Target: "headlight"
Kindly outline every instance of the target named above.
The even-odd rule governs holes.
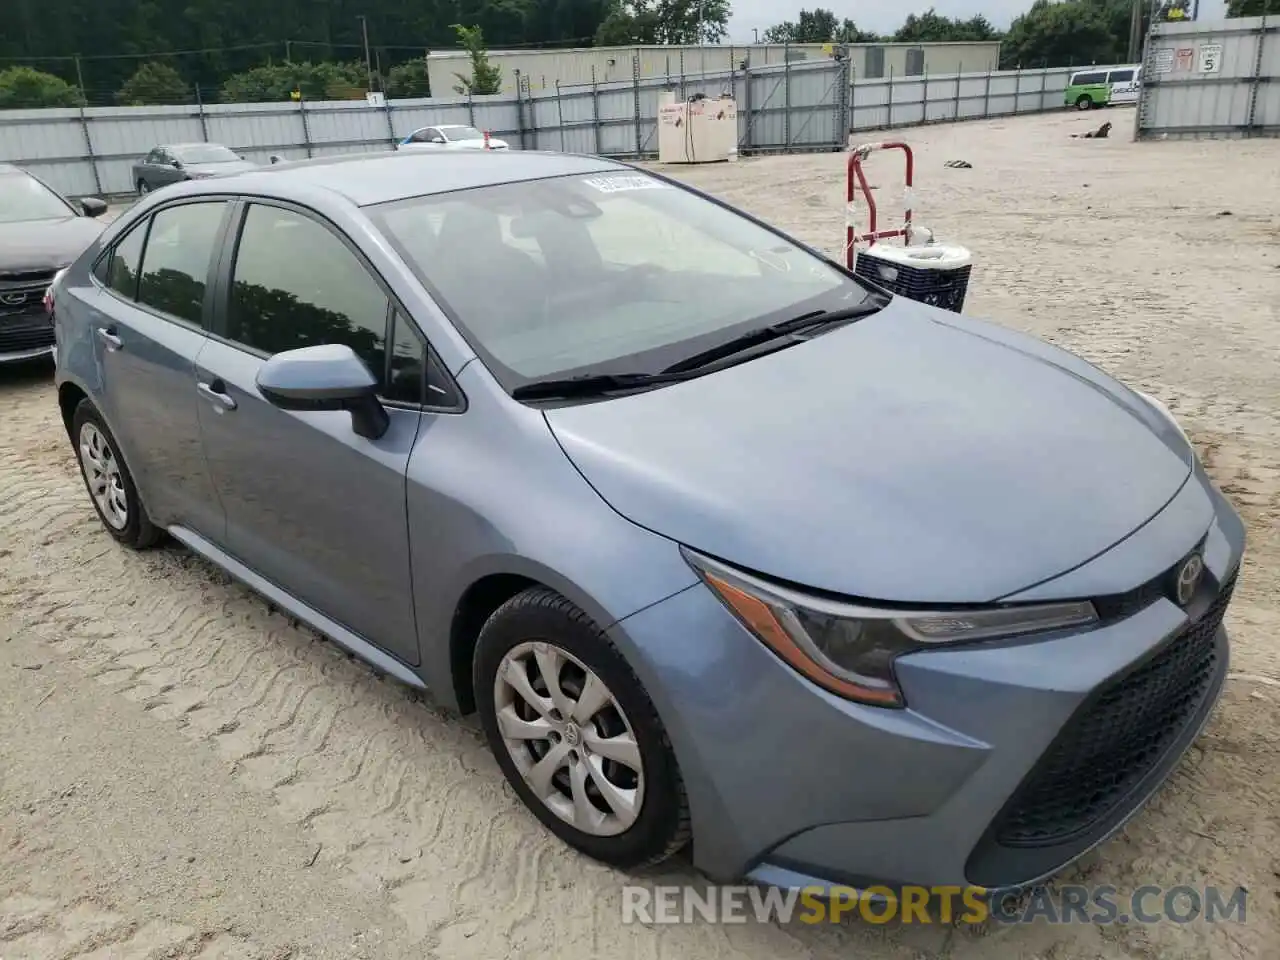
[[[1191,447],[1190,441],[1184,429],[1165,404],[1153,397],[1141,391],[1136,390],[1132,391],[1142,399],[1175,428],[1184,441]]]
[[[1083,626],[1097,621],[1096,611],[1089,601],[951,611],[912,611],[876,609],[810,596],[767,583],[685,549],[684,555],[708,586],[747,629],[800,674],[833,694],[865,704],[887,707],[904,707],[904,698],[894,675],[893,662],[898,656],[930,647]]]

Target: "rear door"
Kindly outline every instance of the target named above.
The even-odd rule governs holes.
[[[212,539],[221,538],[225,520],[200,448],[194,362],[207,340],[205,329],[214,256],[219,247],[231,205],[224,198],[181,202],[162,207],[133,225],[95,262],[95,292],[86,304],[93,324],[94,350],[101,376],[103,412],[122,447],[152,521],[162,527],[180,523]]]
[[[320,613],[413,666],[419,661],[411,583],[405,473],[421,419],[419,404],[400,401],[405,369],[423,369],[425,345],[409,326],[390,333],[393,311],[387,290],[343,235],[311,211],[255,200],[243,206],[218,299],[216,332],[199,360],[200,423],[205,453],[228,517],[225,549],[250,568]],[[348,412],[286,412],[266,402],[256,388],[256,374],[271,354],[326,342],[350,345],[380,381],[391,424],[385,436],[371,441],[354,433]]]

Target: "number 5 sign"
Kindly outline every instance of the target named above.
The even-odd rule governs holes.
[[[1222,44],[1205,44],[1198,47],[1198,73],[1220,73],[1221,65],[1223,50]]]

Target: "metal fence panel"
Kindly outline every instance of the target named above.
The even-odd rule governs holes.
[[[638,63],[630,64],[631,78],[605,82],[532,89],[527,77],[520,77],[519,92],[485,97],[456,96],[388,101],[380,106],[361,101],[263,103],[6,111],[0,114],[0,159],[25,164],[67,195],[131,193],[130,164],[157,143],[207,140],[222,143],[262,164],[274,155],[286,159],[392,149],[395,142],[422,127],[447,123],[472,125],[510,142],[515,148],[560,150],[624,157],[656,155],[657,115],[663,92],[671,90],[679,97],[733,95],[739,107],[739,152],[842,150],[851,132],[996,116],[1060,108],[1070,69],[869,78],[855,76],[850,62],[824,59],[773,64],[745,69],[641,78]],[[1274,124],[1280,115],[1280,90],[1265,87],[1248,103],[1233,101],[1232,110],[1249,110],[1258,121]]]
[[[1280,136],[1280,37],[1280,16],[1159,24],[1152,31],[1144,57],[1143,80],[1135,126],[1136,139]]]

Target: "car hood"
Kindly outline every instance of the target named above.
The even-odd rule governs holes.
[[[698,550],[752,571],[806,587],[853,597],[901,603],[975,603],[996,600],[1070,570],[1118,543],[1161,510],[1184,484],[1192,469],[1191,452],[1176,430],[1131,391],[1077,358],[1030,338],[895,297],[883,311],[846,328],[692,381],[606,401],[549,409],[544,413],[563,450],[605,501],[627,519]]]
[[[217,163],[201,163],[188,164],[184,166],[184,172],[194,176],[207,176],[226,175],[258,169],[258,165],[249,161],[230,161]]]
[[[0,223],[0,271],[21,270],[58,269],[70,263],[97,238],[104,228],[104,224],[94,219],[70,215],[64,218],[13,223]]]

